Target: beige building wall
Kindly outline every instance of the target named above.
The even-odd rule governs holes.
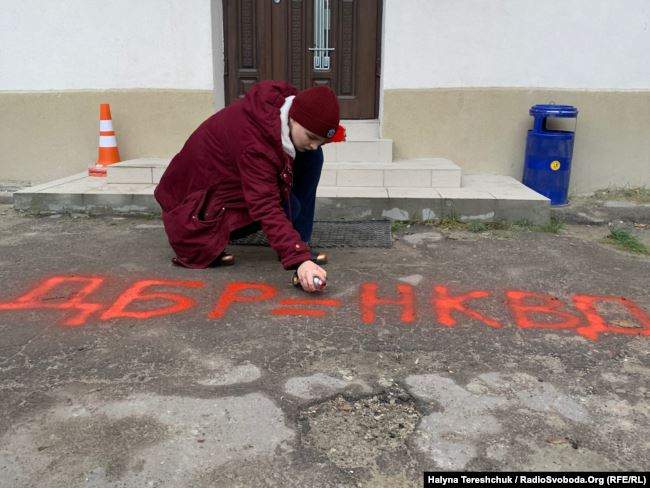
[[[650,91],[605,91],[484,88],[447,88],[437,89],[386,90],[384,94],[382,136],[394,140],[394,159],[436,156],[450,158],[465,170],[487,172],[522,178],[527,129],[532,128],[532,118],[528,113],[529,108],[536,103],[555,103],[578,106],[579,110],[572,168],[570,192],[574,194],[588,193],[610,186],[650,186]],[[567,121],[562,121],[563,127],[573,129],[572,124],[567,127]]]
[[[211,90],[109,90],[103,91],[22,92],[0,92],[0,108],[2,112],[2,128],[0,132],[0,146],[3,150],[0,156],[0,184],[13,182],[35,184],[85,171],[97,158],[99,103],[110,103],[120,154],[123,160],[141,157],[169,157],[178,152],[192,131],[214,111],[214,97]]]

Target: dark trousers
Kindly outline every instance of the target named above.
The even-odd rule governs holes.
[[[282,204],[287,216],[290,218],[295,229],[300,235],[303,241],[310,244],[312,234],[315,209],[316,191],[319,182],[323,164],[323,155],[322,148],[313,151],[297,152],[293,168],[293,182],[290,197],[290,209],[288,200]],[[230,234],[231,240],[244,237],[259,230],[261,226],[259,222],[254,222],[248,226],[237,229]]]

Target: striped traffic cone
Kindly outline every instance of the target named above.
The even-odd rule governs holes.
[[[107,176],[106,166],[120,162],[120,158],[115,133],[113,126],[109,104],[100,104],[100,113],[99,130],[100,128],[98,155],[97,163],[93,166],[89,168],[89,176]]]

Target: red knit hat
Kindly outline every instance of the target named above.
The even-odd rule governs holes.
[[[316,86],[302,91],[297,94],[294,99],[289,112],[289,116],[312,133],[327,139],[332,139],[336,133],[339,126],[339,104],[336,94],[329,88],[325,86]]]

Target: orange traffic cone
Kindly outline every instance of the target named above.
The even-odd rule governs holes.
[[[90,176],[107,176],[106,166],[120,162],[120,158],[115,133],[113,126],[109,104],[100,104],[100,113],[99,130],[100,128],[98,155],[97,163],[88,170]]]

